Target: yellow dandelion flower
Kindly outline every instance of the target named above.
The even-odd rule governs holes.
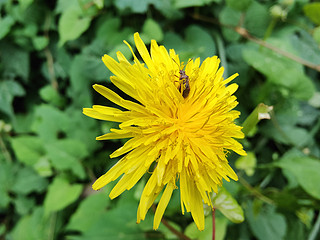
[[[219,68],[220,60],[215,56],[205,59],[200,67],[200,59],[189,60],[185,66],[180,62],[179,57],[172,48],[168,53],[164,46],[158,46],[157,42],[152,39],[150,54],[137,32],[134,36],[135,45],[145,64],[141,63],[135,55],[130,45],[126,42],[134,57],[134,62],[132,66],[121,52],[117,52],[118,62],[106,54],[101,58],[107,67],[115,76],[111,76],[112,83],[125,93],[135,99],[137,102],[126,100],[106,87],[96,84],[92,87],[102,95],[125,110],[96,105],[91,108],[84,108],[83,113],[90,117],[102,120],[119,122],[119,129],[110,129],[110,133],[97,137],[97,140],[131,138],[123,146],[111,154],[111,158],[123,156],[109,171],[98,179],[93,185],[93,190],[98,190],[123,175],[109,195],[111,199],[132,188],[146,172],[152,172],[143,190],[137,212],[137,223],[145,218],[147,212],[157,197],[164,189],[155,212],[153,228],[157,229],[173,192],[179,186],[182,213],[190,212],[199,230],[204,230],[204,214],[203,203],[212,207],[210,196],[211,191],[217,192],[222,183],[222,179],[229,181],[229,177],[237,181],[237,176],[228,163],[226,157],[227,151],[231,150],[241,155],[246,155],[241,144],[233,138],[244,138],[241,128],[235,124],[234,120],[239,117],[240,113],[232,109],[237,105],[236,97],[232,95],[237,89],[239,85],[234,84],[226,85],[239,74],[223,79],[223,67]]]

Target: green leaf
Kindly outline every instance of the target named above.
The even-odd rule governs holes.
[[[250,228],[253,233],[259,240],[282,239],[285,237],[287,225],[284,216],[280,214],[275,212],[275,207],[269,205],[258,208],[253,204],[249,203],[246,209],[246,216],[248,220]]]
[[[50,237],[50,229],[51,223],[50,219],[46,218],[44,218],[43,213],[43,209],[42,207],[38,207],[29,215],[25,215],[20,219],[19,220],[15,226],[12,232],[10,233],[11,239],[22,239],[26,240],[45,239],[49,239]]]
[[[1,111],[7,114],[12,118],[14,117],[14,113],[12,105],[13,100],[15,96],[22,96],[26,93],[25,92],[21,85],[18,83],[12,80],[7,80],[3,81],[0,81],[0,111]]]
[[[67,1],[63,0],[58,0],[56,6],[55,10],[53,11],[56,13],[62,13],[67,9],[72,8],[81,10],[79,3],[79,1],[77,0],[71,0]]]
[[[269,8],[266,4],[261,4],[257,1],[253,1],[252,3],[247,10],[245,14],[245,20],[244,24],[245,28],[249,31],[249,33],[257,37],[264,37],[264,35],[268,27],[270,21]],[[245,2],[249,0],[244,1],[240,1],[234,0],[233,1],[240,3]]]
[[[44,206],[45,216],[53,212],[61,210],[77,200],[81,193],[83,188],[81,184],[69,184],[65,179],[58,177],[56,177],[53,182],[49,185],[48,191],[44,201]]]
[[[63,12],[59,20],[58,28],[60,37],[59,44],[60,48],[65,42],[72,40],[74,40],[77,38],[89,28],[91,21],[91,17],[84,17],[82,16],[82,12],[75,7],[71,7],[63,11]]]
[[[186,29],[185,34],[185,41],[182,40],[180,36],[172,33],[168,33],[165,35],[164,42],[165,47],[170,49],[173,48],[179,54],[182,61],[186,61],[190,58],[194,58],[199,57],[203,60],[208,57],[212,57],[216,53],[216,49],[215,44],[210,34],[208,34],[205,30],[200,27],[196,25],[191,25]]]
[[[251,5],[252,1],[253,0],[241,0],[243,1],[235,0],[226,0],[227,5],[232,8],[239,11],[243,11],[245,10]]]
[[[241,207],[228,191],[223,187],[221,188],[220,188],[217,195],[212,198],[212,203],[214,208],[218,209],[221,213],[231,221],[235,223],[240,223],[244,221],[244,216],[243,211]]]
[[[247,176],[252,176],[254,173],[256,166],[256,164],[257,160],[255,155],[254,152],[247,152],[247,156],[242,156],[237,159],[235,163],[235,167],[239,169],[244,170]]]
[[[67,130],[67,137],[69,138],[76,139],[85,144],[85,149],[82,151],[87,151],[91,152],[95,150],[96,148],[100,146],[100,145],[99,141],[96,141],[96,137],[101,134],[101,130],[100,130],[98,122],[94,119],[88,117],[82,114],[84,113],[77,108],[69,108],[66,112],[70,117],[72,120],[72,124],[70,124]]]
[[[239,22],[241,17],[241,13],[229,7],[225,6],[219,13],[219,20],[222,24],[227,25],[234,26],[235,28]],[[227,27],[222,27],[222,31],[223,35],[226,39],[226,40],[234,42],[239,40],[240,39],[240,35],[233,30]]]
[[[149,41],[147,42],[149,42],[153,39],[157,41],[157,42],[161,42],[162,41],[164,36],[163,37],[163,32],[160,26],[157,22],[150,18],[145,21],[143,26],[142,28],[142,32],[144,36],[148,37]]]
[[[29,53],[23,49],[17,46],[7,42],[1,40],[0,45],[0,50],[1,54],[0,56],[1,64],[4,70],[3,71],[3,75],[5,76],[9,76],[20,77],[26,82],[27,82],[29,75],[30,68],[30,64]]]
[[[319,186],[320,178],[319,171],[320,167],[320,163],[318,160],[305,156],[288,156],[283,158],[278,162],[274,164],[279,167],[280,167],[284,170],[291,172],[295,177],[299,184],[305,191],[316,199],[320,199],[320,184]]]
[[[155,1],[154,7],[163,14],[166,18],[171,19],[181,19],[183,16],[183,12],[178,9],[175,6],[174,8],[175,1],[169,0],[165,0],[161,1]],[[220,1],[218,0],[215,2]]]
[[[4,38],[10,31],[11,27],[13,26],[15,22],[12,16],[8,15],[8,16],[3,17],[5,18],[0,18],[0,39]]]
[[[28,114],[15,114],[15,120],[13,123],[13,127],[16,133],[19,134],[23,134],[30,133],[31,131],[31,127],[34,120],[34,112],[30,110]]]
[[[287,125],[282,125],[281,124],[280,129],[272,128],[264,130],[263,131],[265,135],[270,137],[274,139],[278,142],[286,144],[295,146],[296,147],[304,147],[308,145],[311,141],[312,137],[308,131],[306,129],[299,127]]]
[[[86,231],[90,228],[105,214],[106,214],[107,210],[106,209],[110,202],[110,199],[104,190],[102,190],[94,194],[90,195],[82,201],[80,205],[72,216],[67,226],[68,231],[69,230],[76,230],[81,232],[85,232]],[[109,189],[108,191],[112,189],[109,187]]]
[[[123,11],[127,9],[129,9],[134,13],[143,13],[147,12],[147,11],[149,4],[153,4],[157,1],[155,0],[141,0],[137,1],[131,0],[118,0],[114,2],[115,6],[120,10]]]
[[[175,3],[174,7],[179,8],[184,8],[196,6],[203,6],[207,5],[212,2],[217,2],[217,0],[187,0],[189,1],[181,0],[176,0]]]
[[[47,85],[42,88],[41,88],[39,93],[42,99],[46,101],[52,105],[58,107],[62,107],[65,103],[65,99],[61,97],[57,90],[52,87],[52,85]]]
[[[19,170],[15,177],[15,182],[13,185],[11,190],[19,194],[23,194],[25,195],[35,191],[36,192],[40,192],[44,191],[47,186],[48,183],[46,179],[38,175],[32,168],[26,167],[24,168]]]
[[[11,200],[9,193],[11,187],[15,180],[14,178],[17,168],[14,167],[18,165],[15,165],[0,161],[0,209],[6,209],[9,204]]]
[[[11,138],[11,143],[16,156],[20,162],[24,163],[27,165],[32,165],[36,164],[45,153],[44,144],[41,139],[35,136],[19,136]]]
[[[318,2],[312,2],[314,3],[309,3],[305,5],[303,9],[306,16],[312,21],[318,25],[320,25],[320,3]]]
[[[320,50],[318,45],[314,40],[310,34],[304,31],[300,31],[296,33],[298,34],[293,35],[291,39],[291,43],[295,50],[299,55],[301,58],[307,61],[317,65],[320,65]]]
[[[27,196],[19,195],[14,199],[14,204],[15,208],[18,213],[18,214],[22,216],[27,214],[35,207],[36,203],[34,198],[31,198]]]
[[[185,231],[185,235],[192,239],[203,240],[211,240],[212,238],[212,216],[210,213],[210,216],[206,217],[205,222],[205,228],[203,231],[199,231],[195,223],[193,222],[187,226],[186,230]],[[215,240],[224,240],[226,235],[227,231],[228,220],[226,218],[222,217],[217,217],[216,215],[215,220],[215,229],[216,227],[215,236]]]
[[[71,88],[68,89],[68,95],[72,97],[79,106],[88,106],[92,105],[91,96],[89,85],[89,80],[84,72],[84,69],[86,69],[86,57],[82,55],[77,55],[72,62],[70,72],[70,76]]]
[[[320,26],[319,26],[315,28],[313,32],[313,37],[317,44],[320,44]]]
[[[315,89],[313,82],[305,74],[302,65],[291,60],[268,49],[262,48],[264,49],[259,50],[257,46],[249,48],[243,50],[243,55],[244,59],[247,63],[266,76],[271,83],[282,86],[289,90],[294,98],[303,100],[307,100],[313,96]],[[281,44],[287,47],[292,48],[284,41],[280,43],[279,39],[272,41],[274,46]]]
[[[35,49],[39,51],[44,49],[49,43],[49,39],[46,37],[41,36],[37,36],[33,38],[32,39],[33,44],[35,48]]]
[[[63,140],[58,140],[52,143],[45,146],[49,157],[54,167],[59,170],[69,170],[73,172],[77,176],[82,179],[84,179],[86,175],[83,167],[80,162],[84,158],[89,155],[88,154],[86,147],[83,143],[77,140],[69,139],[61,139]]]
[[[36,107],[35,114],[36,121],[33,124],[32,128],[43,140],[51,142],[54,141],[59,138],[59,134],[65,133],[69,126],[70,126],[71,122],[68,116],[58,109],[52,106],[46,104],[42,104],[42,105]]]
[[[19,0],[18,3],[19,1],[19,5],[22,10],[26,10],[32,3],[34,0]]]
[[[72,238],[75,240],[84,240],[88,239],[93,240],[105,240],[107,235],[109,239],[146,239],[145,233],[140,230],[139,226],[136,222],[137,201],[135,201],[132,192],[128,192],[122,193],[119,201],[116,206],[106,212],[98,219],[89,228],[84,231],[82,231],[82,235]]]

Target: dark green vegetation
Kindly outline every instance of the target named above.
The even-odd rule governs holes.
[[[235,154],[230,154],[230,162],[241,179],[237,182],[226,183],[223,191],[229,202],[216,200],[217,207],[222,210],[216,213],[217,239],[299,240],[304,239],[320,239],[320,130],[320,73],[320,2],[311,3],[307,0],[258,1],[254,0],[163,0],[104,0],[41,1],[33,0],[18,1],[2,0],[0,4],[0,218],[0,239],[77,239],[176,239],[174,235],[162,223],[158,231],[152,231],[152,210],[148,214],[146,220],[139,225],[135,223],[137,204],[145,178],[133,189],[112,202],[107,196],[112,184],[95,194],[91,189],[92,182],[117,161],[108,159],[109,154],[122,145],[120,141],[96,142],[95,137],[104,133],[115,124],[91,119],[82,114],[82,107],[90,107],[94,104],[110,104],[91,88],[91,84],[98,83],[114,88],[109,81],[110,73],[101,61],[101,56],[106,53],[112,56],[120,49],[129,59],[131,54],[121,40],[126,40],[132,44],[133,33],[138,31],[147,44],[153,38],[168,48],[174,48],[186,62],[190,58],[219,55],[225,68],[225,77],[237,72],[241,75],[235,80],[240,86],[236,94],[240,103],[238,108],[241,112],[240,125],[260,102],[272,107],[271,120],[262,120],[248,133],[248,137],[242,141],[249,157],[239,159]],[[206,219],[206,230],[198,233],[189,215],[181,216],[178,191],[176,191],[164,215],[167,221],[190,238],[211,239],[211,214]],[[229,203],[235,207],[235,198],[243,210],[245,219],[242,223],[237,223],[237,214],[242,212],[228,212],[223,205]]]

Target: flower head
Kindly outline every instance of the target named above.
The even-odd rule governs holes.
[[[107,67],[115,76],[111,76],[112,83],[136,101],[125,100],[117,94],[104,86],[95,84],[93,88],[102,95],[125,110],[96,105],[91,108],[84,108],[83,112],[88,116],[102,120],[119,122],[119,129],[110,129],[110,133],[97,137],[97,140],[131,138],[123,146],[111,154],[111,158],[123,156],[109,171],[98,179],[93,185],[93,189],[98,190],[110,182],[123,175],[109,195],[111,199],[132,188],[146,172],[151,172],[151,176],[147,182],[142,193],[137,214],[137,223],[144,219],[148,210],[159,194],[163,191],[155,213],[153,228],[157,229],[174,189],[179,187],[182,213],[190,212],[199,230],[204,230],[204,214],[203,203],[212,207],[210,196],[211,191],[217,192],[222,183],[222,179],[229,181],[229,177],[237,181],[237,176],[228,163],[226,157],[227,151],[231,150],[241,155],[246,154],[241,145],[233,138],[244,138],[241,128],[233,122],[241,114],[233,109],[237,104],[236,97],[232,95],[238,88],[237,84],[226,85],[238,75],[236,73],[227,79],[223,79],[223,67],[219,68],[220,61],[216,56],[205,59],[200,67],[200,59],[189,60],[185,66],[180,62],[179,57],[172,48],[168,53],[164,46],[158,46],[156,41],[152,40],[150,54],[138,33],[134,33],[134,40],[138,51],[145,64],[141,63],[135,55],[130,45],[126,42],[134,57],[134,62],[132,66],[121,52],[117,53],[118,62],[106,54],[101,58]]]

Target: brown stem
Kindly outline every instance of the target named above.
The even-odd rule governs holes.
[[[48,46],[44,49],[44,51],[47,62],[48,70],[52,87],[56,90],[58,90],[58,84],[55,73],[54,68],[54,62],[52,54]],[[44,25],[44,34],[46,38],[50,41],[49,32],[50,27],[51,23],[51,15],[47,13]]]
[[[44,51],[47,61],[48,69],[50,77],[50,81],[53,88],[56,90],[58,89],[58,83],[55,75],[54,66],[54,62],[53,57],[51,53],[51,52],[47,46]]]
[[[271,199],[267,197],[262,194],[248,183],[245,179],[240,176],[239,177],[239,182],[254,195],[261,200],[269,204],[273,205],[274,203],[275,202]]]
[[[191,239],[182,233],[178,231],[174,228],[163,218],[162,218],[161,222],[174,234],[180,239],[187,240],[191,240]]]
[[[278,48],[264,41],[249,34],[247,30],[243,28],[237,28],[237,27],[233,29],[243,37],[262,46],[267,48],[290,59],[303,65],[320,72],[320,65],[317,65],[303,59],[295,55]]]
[[[215,228],[215,208],[213,208],[212,211],[212,240],[215,240],[215,234],[216,236],[215,231],[216,233]]]
[[[242,36],[243,37],[251,41],[267,48],[294,61],[299,63],[305,66],[320,72],[320,65],[317,65],[303,59],[295,55],[280,49],[260,39],[253,36],[248,33],[247,29],[238,26],[236,27],[230,25],[226,25],[221,23],[217,20],[209,17],[202,16],[198,14],[195,14],[190,16],[194,17],[193,18],[201,21],[208,22],[214,24],[232,29]]]
[[[168,229],[180,239],[185,240],[191,240],[190,238],[185,235],[181,232],[178,231],[174,228],[163,218],[162,217],[161,221]],[[155,212],[156,208],[155,204],[153,204],[151,208],[152,208],[153,212]]]

